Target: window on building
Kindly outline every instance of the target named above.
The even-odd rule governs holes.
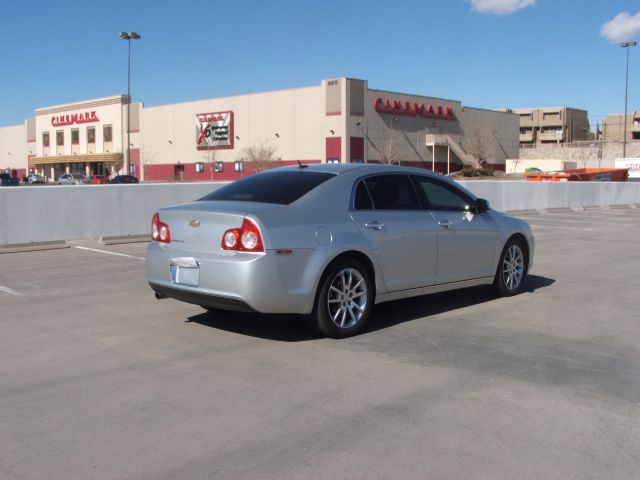
[[[533,114],[531,113],[521,113],[520,116],[521,119],[532,119]]]
[[[111,142],[113,141],[112,136],[112,125],[105,125],[103,130],[104,142]]]
[[[216,161],[214,164],[214,171],[217,172],[223,172],[224,170],[224,163],[221,161]]]
[[[42,135],[42,139],[43,147],[49,147],[50,145],[50,137],[49,132],[43,132]]]
[[[95,127],[87,127],[87,143],[92,144],[96,143],[95,142]]]
[[[560,112],[544,112],[543,115],[543,120],[552,119],[559,119],[560,117]]]
[[[64,132],[63,130],[60,130],[56,131],[56,145],[59,146],[63,146],[64,144]]]
[[[72,129],[71,132],[71,144],[74,145],[78,145],[79,143],[79,130],[77,129]]]
[[[204,163],[202,162],[196,162],[195,165],[195,169],[196,173],[200,173],[204,172]]]

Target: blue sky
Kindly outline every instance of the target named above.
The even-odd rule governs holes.
[[[0,20],[0,126],[15,125],[34,115],[35,108],[126,92],[126,42],[118,38],[118,31],[138,31],[143,37],[132,45],[132,97],[148,106],[318,84],[323,79],[342,76],[367,79],[370,87],[461,100],[464,105],[492,108],[566,105],[589,110],[592,127],[608,113],[624,111],[625,52],[618,44],[620,38],[640,41],[640,2],[636,0],[422,0],[371,1],[327,0],[245,1],[144,1],[140,0],[97,2],[69,0],[61,1],[5,2]],[[630,51],[629,111],[640,110],[640,45]]]

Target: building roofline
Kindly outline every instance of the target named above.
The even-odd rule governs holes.
[[[128,99],[127,95],[120,94],[111,96],[84,100],[49,106],[38,108],[35,111],[36,116],[49,113],[53,110],[75,109],[90,108],[91,105],[102,104],[108,104],[119,103],[126,104]]]
[[[508,107],[514,112],[524,111],[543,110],[553,110],[566,109],[570,110],[588,112],[588,110],[579,108],[571,107],[564,105],[560,106],[550,106],[542,107],[520,108],[512,108]]]

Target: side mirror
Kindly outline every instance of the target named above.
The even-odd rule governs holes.
[[[489,203],[486,199],[478,198],[475,205],[476,213],[480,214],[488,211],[490,207],[489,208]]]

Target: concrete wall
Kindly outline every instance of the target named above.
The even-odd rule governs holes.
[[[189,184],[143,184],[137,185],[5,187],[0,189],[0,245],[59,240],[85,239],[112,236],[146,234],[150,229],[150,221],[154,212],[164,206],[193,201],[220,187],[221,183],[193,183]],[[640,182],[616,183],[559,182],[555,183],[492,181],[468,181],[460,183],[477,195],[488,200],[494,209],[505,211],[573,207],[640,204]]]
[[[193,183],[191,184],[159,184],[80,186],[25,186],[0,188],[0,245],[46,241],[97,238],[105,236],[134,235],[149,232],[152,214],[162,207],[192,201],[205,195],[221,185],[213,183]]]
[[[460,183],[479,197],[487,199],[492,208],[503,211],[536,210],[554,208],[574,208],[600,206],[640,204],[640,182],[533,182],[511,181],[468,181]]]

